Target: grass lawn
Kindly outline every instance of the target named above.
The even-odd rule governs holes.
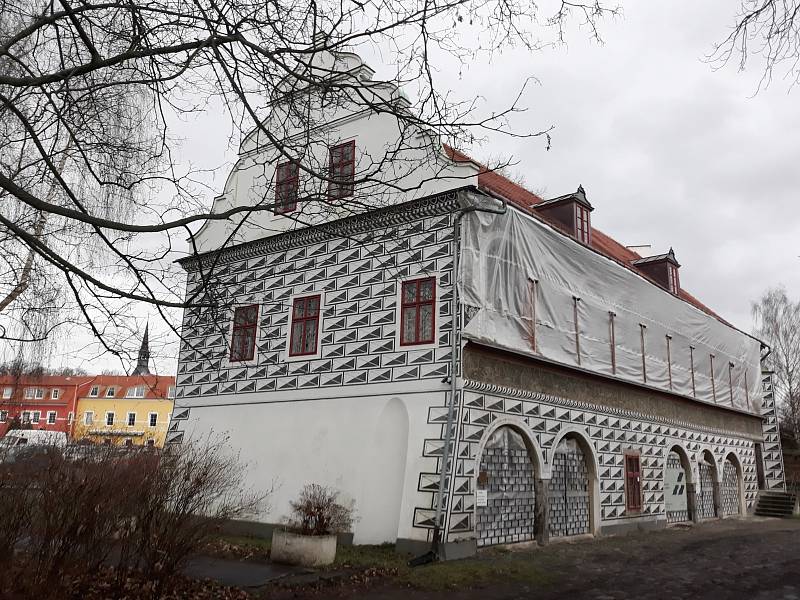
[[[392,544],[379,546],[356,546],[342,547],[338,549],[334,568],[350,566],[364,569],[377,568],[392,572],[389,578],[395,583],[421,589],[432,591],[474,587],[500,582],[541,586],[547,584],[550,579],[544,566],[534,552],[505,552],[498,550],[483,552],[477,557],[455,561],[439,562],[412,568],[407,565],[408,556],[401,556],[396,553]]]
[[[323,570],[330,571],[370,572],[372,577],[384,579],[388,583],[432,591],[474,587],[497,583],[510,583],[545,586],[551,579],[543,562],[544,557],[535,552],[510,552],[499,549],[484,551],[477,557],[457,561],[439,562],[412,568],[407,565],[410,556],[402,556],[396,553],[393,544],[382,545],[338,546],[335,563]],[[215,547],[228,551],[231,558],[243,558],[249,560],[267,560],[270,544],[270,539],[224,535],[219,537]]]

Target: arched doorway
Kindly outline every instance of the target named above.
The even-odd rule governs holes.
[[[553,452],[551,474],[549,485],[549,513],[548,517],[549,531],[552,537],[571,536],[592,533],[592,506],[593,478],[590,465],[590,457],[585,456],[590,450],[584,448],[583,440],[577,436],[568,434],[559,441]]]
[[[721,500],[722,512],[724,516],[737,515],[741,514],[741,483],[740,470],[738,466],[738,461],[733,454],[729,454],[723,463],[721,489],[722,500]]]
[[[476,506],[476,529],[479,546],[513,543],[534,540],[536,536],[535,509],[535,458],[523,435],[512,426],[504,425],[494,430],[487,439],[480,457],[478,480],[478,489],[486,494],[486,504]]]
[[[666,518],[668,523],[688,522],[692,520],[692,508],[689,499],[689,483],[691,483],[691,470],[688,457],[680,447],[675,446],[668,452],[665,468],[664,486]]]
[[[708,451],[704,451],[700,456],[698,463],[698,470],[699,480],[697,488],[697,509],[699,518],[703,519],[716,517],[714,497],[714,484],[716,468],[713,457]]]
[[[359,501],[359,518],[355,526],[355,541],[359,544],[378,544],[396,541],[398,532],[403,495],[403,483],[405,479],[409,424],[408,413],[401,398],[394,398],[389,401],[381,412],[375,424],[369,452],[363,453],[362,480],[362,492]]]

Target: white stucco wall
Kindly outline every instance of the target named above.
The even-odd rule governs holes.
[[[356,55],[342,54],[336,67],[354,74],[351,81],[365,87],[360,95],[350,92],[351,101],[340,96],[333,101],[317,92],[296,94],[291,102],[308,102],[307,111],[287,111],[285,103],[279,102],[262,124],[265,131],[256,128],[241,144],[238,159],[213,205],[213,212],[220,213],[235,207],[271,207],[275,200],[274,178],[277,164],[293,159],[301,163],[298,210],[288,216],[276,215],[270,210],[239,214],[227,220],[207,221],[196,236],[198,251],[204,252],[351,215],[428,196],[448,190],[477,184],[478,167],[473,163],[455,163],[448,158],[438,137],[403,116],[409,108],[398,87],[390,82],[370,82],[371,72]],[[327,174],[329,148],[334,145],[354,139],[356,149],[355,190],[352,197],[329,201],[327,197],[328,182],[318,176]],[[318,58],[330,68],[333,59],[329,56]],[[373,105],[386,105],[390,112],[375,111]]]
[[[257,521],[278,523],[290,514],[290,504],[305,484],[316,483],[337,488],[342,504],[354,503],[357,518],[353,528],[355,544],[394,542],[396,538],[425,539],[426,530],[412,528],[414,507],[431,500],[416,492],[419,473],[431,469],[434,462],[419,455],[426,437],[437,437],[438,427],[427,425],[428,406],[443,402],[444,391],[422,390],[419,385],[406,385],[407,393],[380,394],[376,386],[350,387],[338,397],[318,397],[300,401],[266,402],[268,394],[240,394],[236,406],[193,406],[183,429],[189,437],[201,439],[210,433],[230,435],[230,444],[246,464],[248,485],[256,491],[274,488],[269,500],[270,512],[256,516]],[[191,403],[183,401],[178,411]]]

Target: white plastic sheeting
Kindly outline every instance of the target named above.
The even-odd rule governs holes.
[[[581,368],[685,395],[703,401],[759,413],[760,342],[712,317],[614,261],[587,248],[531,216],[510,207],[504,214],[467,213],[463,220],[459,290],[461,302],[474,308],[463,332],[467,339]]]

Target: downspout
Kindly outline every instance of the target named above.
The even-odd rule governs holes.
[[[441,541],[444,500],[444,492],[447,473],[447,465],[449,458],[449,448],[452,441],[452,433],[457,385],[456,371],[457,365],[457,350],[460,350],[460,339],[457,335],[458,313],[458,289],[461,219],[467,214],[473,212],[482,212],[492,214],[504,214],[507,209],[507,201],[503,198],[497,198],[503,203],[499,209],[485,208],[473,205],[461,209],[455,217],[453,243],[454,248],[451,307],[452,325],[450,380],[450,393],[446,425],[445,439],[442,456],[433,539],[431,550],[428,554],[431,558],[425,563],[440,557],[439,549]]]
[[[766,348],[766,354],[763,354],[760,358],[760,363],[762,363],[762,368],[764,363],[767,358],[768,358],[772,351],[772,348],[767,344],[762,341],[761,344],[761,348],[762,350]]]

